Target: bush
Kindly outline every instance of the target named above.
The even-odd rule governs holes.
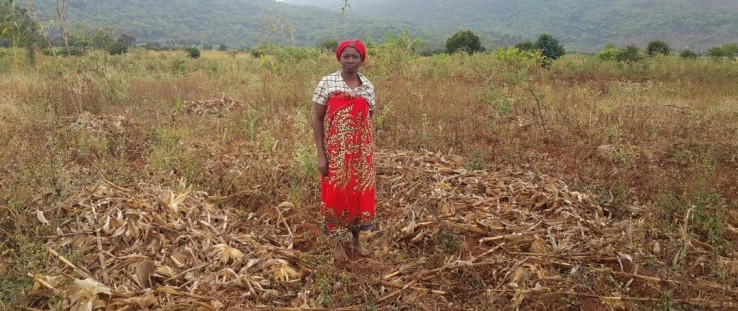
[[[726,44],[721,46],[708,49],[707,54],[708,56],[716,58],[724,58],[722,57],[729,58],[736,57],[738,54],[738,44]]]
[[[220,45],[219,43],[218,50],[219,51],[227,51],[227,47],[226,45],[221,43]]]
[[[680,57],[683,59],[695,59],[698,57],[697,53],[694,52],[690,50],[684,50],[680,53]]]
[[[647,54],[652,57],[658,55],[669,55],[671,51],[669,47],[665,42],[661,41],[652,41],[647,45],[646,52]]]
[[[338,44],[338,41],[334,39],[329,39],[321,41],[320,41],[317,46],[319,49],[327,51],[334,53],[336,52]]]
[[[634,45],[629,45],[624,48],[621,48],[616,56],[616,60],[623,62],[635,62],[643,60],[643,55],[641,55],[639,48]]]
[[[451,37],[447,39],[446,44],[446,49],[449,54],[454,53],[460,51],[464,51],[470,54],[481,51],[483,51],[479,37],[469,30],[461,31],[456,33]]]
[[[200,50],[195,47],[192,47],[185,49],[185,51],[190,58],[195,59],[196,59],[200,58],[201,54]]]
[[[620,52],[620,49],[615,46],[615,45],[611,43],[607,43],[609,44],[606,44],[602,51],[601,51],[597,54],[597,58],[600,60],[615,60]]]
[[[526,41],[522,42],[516,43],[514,47],[519,50],[522,51],[533,51],[537,50],[536,46],[533,42],[529,41]]]
[[[553,60],[557,59],[561,56],[565,55],[565,50],[562,45],[560,45],[557,39],[552,36],[548,34],[541,34],[535,43],[535,48],[541,50],[542,55],[548,58]]]
[[[112,44],[108,45],[107,49],[110,55],[121,55],[128,52],[128,47],[125,43],[118,41],[119,42],[110,43]]]
[[[253,48],[248,50],[249,54],[255,58],[259,58],[265,55],[264,50],[261,48]]]

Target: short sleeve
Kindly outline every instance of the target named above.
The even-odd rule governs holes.
[[[312,100],[316,103],[321,105],[325,105],[328,101],[329,95],[328,85],[325,78],[323,78],[318,84],[318,85],[313,94],[313,96]]]
[[[365,92],[365,96],[364,96],[367,101],[369,105],[369,110],[373,112],[375,105],[375,91],[373,86],[371,83],[367,83],[367,86]]]
[[[367,98],[368,96],[369,110],[372,111],[373,111],[375,106],[375,92],[373,87],[371,88],[369,88],[367,94],[368,92]]]

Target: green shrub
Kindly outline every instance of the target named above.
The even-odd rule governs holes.
[[[541,51],[542,55],[548,58],[553,60],[557,59],[565,54],[566,52],[563,46],[559,44],[558,40],[552,36],[548,34],[541,34],[535,43],[535,48]]]
[[[647,45],[646,52],[648,55],[652,57],[658,55],[669,55],[671,51],[669,47],[665,42],[656,40],[658,41],[652,41]]]
[[[125,44],[121,42],[117,41],[118,42],[114,42],[109,45],[108,45],[107,49],[110,55],[121,55],[128,52],[128,46]]]
[[[471,54],[476,52],[483,51],[479,37],[470,30],[464,30],[456,33],[446,40],[446,49],[449,54],[451,54],[459,51],[463,51]]]
[[[253,56],[255,58],[259,58],[265,55],[263,48],[253,48],[248,50],[249,54]]]
[[[708,49],[707,54],[708,56],[716,58],[730,58],[738,56],[738,44],[726,44],[721,46],[715,47]]]
[[[193,59],[197,59],[200,58],[201,54],[200,50],[195,47],[191,47],[184,50],[187,54],[187,56]]]
[[[600,60],[615,60],[620,52],[620,49],[615,46],[615,45],[611,43],[607,43],[609,44],[606,44],[602,51],[601,51],[597,54],[597,58]]]
[[[620,49],[615,59],[622,62],[635,62],[643,60],[643,56],[641,53],[639,48],[634,45],[629,45]]]

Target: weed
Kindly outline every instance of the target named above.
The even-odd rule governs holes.
[[[475,149],[470,152],[469,158],[468,156],[466,168],[470,170],[476,171],[479,170],[483,170],[487,168],[487,164],[482,153],[482,152],[477,149]]]
[[[179,59],[178,60],[174,60],[171,67],[172,72],[176,75],[181,75],[185,73],[186,67],[185,63],[186,64],[185,60]]]
[[[447,254],[452,254],[456,253],[461,249],[462,243],[458,233],[447,229],[442,229],[438,234],[436,238],[436,242],[439,248]]]
[[[384,130],[386,125],[385,126],[386,121],[392,110],[392,105],[393,107],[394,103],[390,101],[382,106],[382,109],[377,112],[375,116],[375,128],[379,130]]]

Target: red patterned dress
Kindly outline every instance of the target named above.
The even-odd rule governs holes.
[[[328,176],[321,176],[321,213],[324,217],[326,232],[333,235],[355,230],[367,230],[372,228],[375,214],[375,172],[373,164],[372,123],[370,112],[373,106],[373,86],[361,75],[362,86],[354,90],[343,88],[339,82],[335,88],[325,83],[326,77],[321,83],[315,93],[327,93],[316,97],[319,104],[325,96],[326,112],[324,122],[324,146],[328,163]]]

